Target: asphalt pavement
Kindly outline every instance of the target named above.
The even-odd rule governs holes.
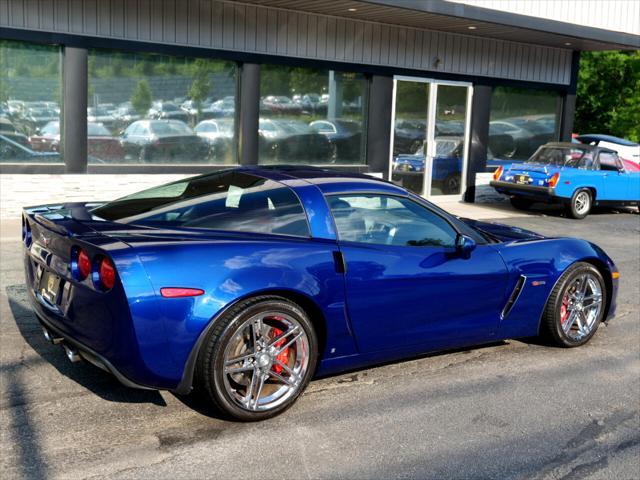
[[[283,415],[264,423],[244,424],[221,420],[203,404],[167,393],[132,390],[119,385],[112,377],[90,365],[69,363],[60,347],[47,344],[28,305],[23,279],[20,241],[5,229],[0,236],[0,438],[2,478],[141,478],[172,479],[186,478],[255,479],[309,478],[600,479],[634,480],[640,478],[640,214],[599,212],[579,222],[552,212],[545,216],[538,213],[500,220],[545,234],[578,236],[600,244],[618,264],[621,274],[618,313],[584,348],[568,349],[551,348],[534,340],[502,342],[488,346],[428,356],[314,381],[295,406]],[[420,298],[416,298],[416,308],[430,308]]]

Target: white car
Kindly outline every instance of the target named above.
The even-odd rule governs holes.
[[[632,142],[628,140],[608,135],[598,134],[586,134],[575,137],[580,143],[595,145],[611,149],[617,152],[620,158],[626,160],[634,162],[636,164],[640,165],[640,144]]]

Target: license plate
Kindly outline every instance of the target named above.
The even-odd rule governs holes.
[[[53,305],[57,305],[57,299],[59,290],[60,282],[60,277],[51,272],[44,272],[40,284],[40,292],[43,298]]]
[[[514,178],[515,183],[520,184],[529,184],[531,181],[529,176],[527,175],[515,175]]]

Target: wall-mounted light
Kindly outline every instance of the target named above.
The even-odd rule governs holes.
[[[441,63],[441,59],[438,57],[434,57],[433,62],[433,66],[434,68],[438,68],[439,64]]]
[[[475,26],[471,26],[473,25],[466,27],[470,30],[475,30],[478,28]]]
[[[565,42],[564,45],[566,46],[570,46],[573,44],[570,42]]]
[[[348,11],[351,12],[355,12],[358,10],[355,8],[348,8]]]

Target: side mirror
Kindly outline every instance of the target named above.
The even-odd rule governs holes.
[[[470,258],[472,252],[476,247],[476,242],[470,237],[466,235],[458,234],[456,241],[456,253],[462,258],[466,259]]]

